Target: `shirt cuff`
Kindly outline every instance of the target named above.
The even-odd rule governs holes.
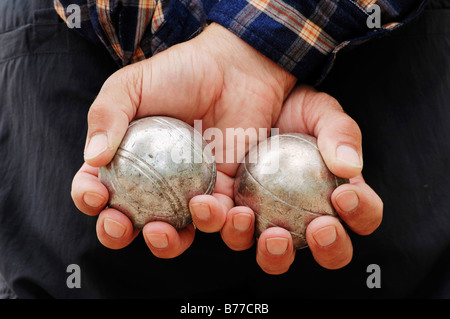
[[[394,20],[404,18],[405,13],[410,13],[417,4],[425,1],[402,0],[402,6],[396,7],[380,4],[380,23],[384,24],[379,28],[370,28],[368,21],[372,12],[367,10],[372,4],[376,4],[376,0],[321,1],[266,0],[221,0],[209,13],[209,20],[220,24],[238,36],[259,51],[295,76],[301,82],[316,85],[324,79],[330,70],[338,51],[351,44],[359,44],[369,39],[393,30],[402,24]]]

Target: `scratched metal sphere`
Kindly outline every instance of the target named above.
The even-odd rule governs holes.
[[[151,221],[164,221],[169,223],[179,230],[192,222],[189,206],[190,199],[197,195],[212,193],[215,185],[216,175],[216,168],[214,158],[210,148],[200,133],[191,126],[177,119],[161,116],[154,116],[137,120],[131,123],[112,161],[107,165],[100,168],[99,179],[107,187],[110,196],[108,206],[116,209],[127,215],[137,229],[141,229],[147,223]]]
[[[295,249],[307,247],[305,235],[307,226],[314,218],[324,215],[337,216],[331,202],[331,194],[336,187],[349,181],[337,177],[330,172],[326,166],[316,144],[316,138],[304,134],[293,133],[276,135],[261,142],[247,153],[245,160],[239,167],[236,177],[235,186],[235,201],[237,205],[248,206],[255,212],[256,221],[255,228],[255,233],[257,237],[266,229],[273,226],[279,226],[291,232]]]

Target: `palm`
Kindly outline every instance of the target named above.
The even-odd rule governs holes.
[[[194,52],[189,44],[181,44],[140,64],[142,77],[140,97],[140,103],[136,109],[135,117],[139,118],[154,115],[165,115],[175,117],[193,125],[195,120],[201,120],[203,130],[210,128],[216,128],[226,137],[226,129],[239,128],[246,130],[250,128],[255,128],[257,133],[259,128],[270,130],[276,121],[280,112],[284,97],[271,86],[269,82],[247,75],[244,69],[240,69],[239,66],[226,70],[221,69],[220,65],[211,55]],[[224,181],[221,175],[234,176],[239,164],[238,159],[244,154],[236,154],[233,162],[226,161],[225,155],[228,151],[235,152],[235,149],[246,149],[249,143],[257,142],[246,140],[244,147],[235,145],[233,141],[224,141],[222,149],[214,148],[215,156],[218,161],[217,166],[219,173],[217,181],[219,188]],[[226,188],[226,193],[230,194],[231,190]]]

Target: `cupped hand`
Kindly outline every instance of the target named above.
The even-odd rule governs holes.
[[[335,175],[349,179],[350,183],[344,184],[336,188],[331,197],[332,203],[342,221],[354,232],[360,235],[367,235],[376,230],[382,221],[383,203],[379,197],[365,182],[361,173],[363,165],[362,152],[362,139],[360,130],[356,122],[345,113],[337,101],[327,94],[318,92],[309,86],[297,86],[286,100],[283,108],[275,125],[281,133],[296,132],[316,136],[319,149],[327,166]],[[322,266],[329,269],[335,269],[344,267],[351,261],[353,254],[353,247],[349,236],[339,219],[331,216],[322,216],[313,220],[306,229],[306,238],[314,259]],[[266,230],[260,235],[257,245],[257,262],[264,271],[271,274],[280,274],[286,272],[294,261],[296,252],[293,248],[292,238],[289,232],[279,227],[273,227]],[[225,224],[222,233],[228,233],[223,239],[233,246],[234,242],[229,240],[235,232],[230,222]],[[234,207],[231,213],[244,212],[251,215],[252,211],[245,207]]]
[[[225,138],[227,128],[264,128],[268,131],[276,123],[283,103],[295,84],[294,77],[233,34],[217,24],[211,24],[201,34],[189,41],[172,47],[148,59],[121,69],[107,79],[89,110],[87,140],[84,156],[85,162],[72,181],[72,197],[78,209],[89,215],[98,215],[97,235],[101,243],[107,247],[117,249],[127,246],[140,233],[133,228],[130,220],[118,210],[105,207],[108,200],[108,191],[98,180],[98,168],[110,163],[131,121],[153,115],[165,115],[180,119],[192,125],[195,120],[201,120],[203,131],[213,128],[222,132]],[[246,249],[253,244],[253,213],[242,211],[234,213],[233,189],[234,177],[239,164],[237,159],[244,156],[249,145],[257,143],[257,138],[240,141],[241,145],[223,142],[223,147],[214,148],[218,171],[214,194],[194,197],[190,202],[190,208],[196,228],[205,232],[219,232],[227,219],[231,220],[237,232],[223,236],[228,243],[235,241],[233,249]],[[180,255],[192,244],[195,234],[193,225],[177,231],[167,222],[149,222],[142,230],[146,243],[154,255],[163,258],[170,258]],[[232,161],[226,158],[231,150],[234,157]]]

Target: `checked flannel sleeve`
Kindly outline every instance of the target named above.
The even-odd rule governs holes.
[[[85,38],[99,45],[105,46],[111,56],[120,67],[143,60],[173,45],[187,40],[200,32],[206,24],[206,13],[218,0],[207,0],[203,4],[202,0],[53,0],[55,10],[68,26]],[[74,24],[78,18],[79,26]]]
[[[210,22],[219,23],[295,76],[301,83],[318,84],[323,80],[331,68],[338,52],[343,51],[377,36],[383,35],[408,22],[421,12],[428,0],[54,0],[55,8],[61,18],[67,22],[71,15],[70,6],[77,5],[81,13],[81,26],[75,30],[90,40],[105,46],[120,67],[149,57],[175,44],[188,40],[200,32]],[[379,27],[371,28],[368,23],[371,18],[376,19],[376,11],[373,11],[374,5],[379,9]]]
[[[402,0],[292,0],[223,0],[208,13],[210,19],[224,26],[281,66],[296,76],[299,81],[313,84],[317,84],[323,80],[331,68],[338,52],[395,29],[414,17],[424,6],[426,1]],[[370,28],[376,15],[374,4],[378,7],[380,28]]]

